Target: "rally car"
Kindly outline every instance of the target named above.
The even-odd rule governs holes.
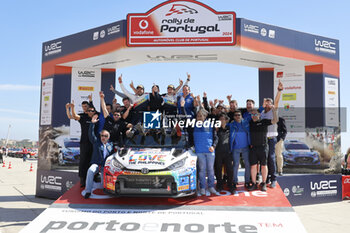
[[[106,160],[104,170],[104,191],[117,196],[153,196],[180,197],[192,195],[196,195],[197,180],[196,177],[196,166],[197,158],[192,150],[186,149],[187,137],[183,131],[174,135],[163,130],[151,130],[145,135],[136,135],[126,143],[125,147],[120,149]]]
[[[319,152],[312,150],[304,143],[300,141],[296,140],[287,140],[284,142],[285,150],[282,154],[283,154],[284,164],[285,166],[290,165],[320,165],[320,156]]]
[[[80,139],[78,138],[65,138],[64,141],[64,148],[61,149],[59,153],[58,160],[59,165],[75,165],[79,164],[80,156]]]

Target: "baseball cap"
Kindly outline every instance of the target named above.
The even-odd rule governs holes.
[[[140,88],[144,89],[144,86],[142,85],[138,85],[136,89]]]
[[[167,89],[168,88],[170,88],[175,89],[174,85],[168,85]]]

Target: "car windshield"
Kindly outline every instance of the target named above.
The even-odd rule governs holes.
[[[125,146],[127,147],[158,148],[171,148],[186,148],[187,146],[187,133],[183,131],[179,131],[177,132],[175,131],[171,132],[171,130],[167,131],[159,129],[150,129],[152,130],[145,131],[145,135],[137,134],[136,134],[131,138],[126,140]]]
[[[73,147],[80,147],[80,145],[79,141],[66,141],[65,140],[64,145],[66,148]]]
[[[309,147],[305,144],[297,143],[293,144],[295,143],[289,143],[291,144],[286,144],[285,146],[287,150],[309,150]]]

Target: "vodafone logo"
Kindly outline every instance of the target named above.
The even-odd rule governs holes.
[[[344,184],[350,184],[350,178],[346,178],[344,181]]]
[[[147,29],[149,25],[148,21],[146,20],[141,20],[139,23],[139,27],[142,29]]]

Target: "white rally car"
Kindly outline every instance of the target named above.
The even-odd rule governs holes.
[[[134,196],[132,195],[147,196],[182,197],[196,194],[197,181],[196,174],[196,166],[197,158],[192,150],[187,149],[186,133],[178,131],[174,136],[169,132],[165,132],[161,130],[150,130],[144,135],[135,135],[132,139],[127,141],[126,146],[120,149],[106,160],[104,170],[104,191],[119,196]]]

